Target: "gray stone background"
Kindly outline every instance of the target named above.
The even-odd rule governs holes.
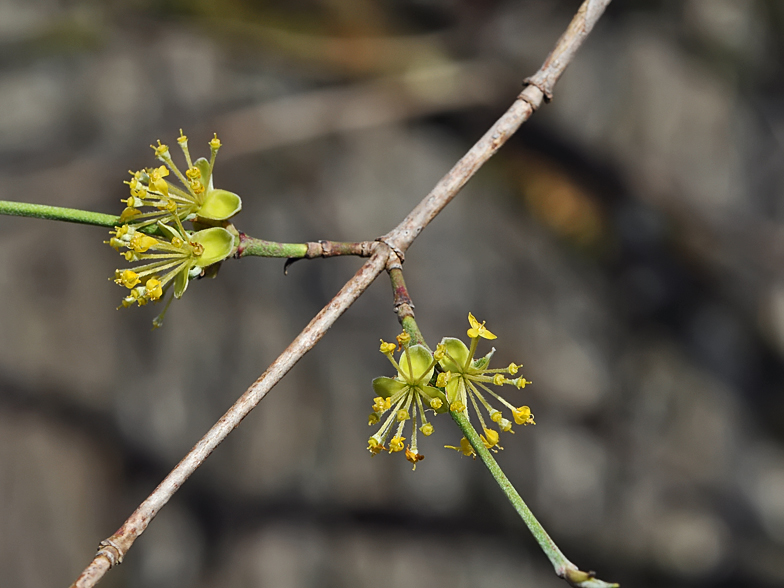
[[[533,386],[509,396],[532,407],[538,424],[505,437],[499,462],[570,559],[626,586],[778,586],[784,583],[784,178],[782,171],[784,8],[778,1],[638,1],[613,4],[557,87],[556,94],[415,242],[404,269],[427,340],[463,335],[470,310],[497,332],[498,362],[521,361]],[[215,130],[224,142],[216,168],[218,185],[243,195],[239,229],[270,240],[371,239],[395,225],[507,106],[553,45],[578,6],[578,1],[300,0],[292,2],[1,0],[0,5],[0,198],[119,213],[127,171],[154,164],[149,144],[159,138],[171,144],[182,127],[199,154]],[[182,456],[358,268],[358,259],[302,261],[284,277],[280,260],[226,261],[218,279],[194,283],[157,333],[149,330],[156,308],[115,311],[123,292],[108,280],[120,261],[98,228],[2,216],[0,239],[0,584],[18,587],[67,586],[88,562],[99,540],[111,534]],[[371,457],[366,450],[372,377],[391,374],[377,343],[398,333],[388,282],[383,275],[182,489],[103,584],[116,587],[298,587],[563,586],[482,466],[440,446],[460,440],[450,421],[439,419],[415,474],[399,455]]]

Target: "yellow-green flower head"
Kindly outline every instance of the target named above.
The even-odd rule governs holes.
[[[173,297],[180,298],[186,290],[189,280],[202,274],[206,268],[220,262],[234,252],[237,246],[234,235],[223,227],[213,227],[194,232],[185,231],[177,217],[172,217],[174,227],[159,221],[157,225],[164,237],[148,235],[128,224],[115,228],[108,243],[117,250],[126,249],[121,253],[128,262],[141,262],[143,264],[130,268],[116,270],[114,279],[115,283],[128,289],[128,295],[122,300],[121,307],[128,307],[135,303],[142,306],[151,301],[159,301],[169,289],[173,288]],[[162,325],[163,316],[172,298],[154,322],[155,327]]]
[[[496,424],[500,432],[512,432],[512,422],[503,416],[502,412],[491,405],[487,398],[492,397],[510,411],[515,423],[519,425],[536,424],[528,406],[515,407],[488,386],[500,386],[507,384],[522,388],[531,383],[522,377],[510,379],[506,375],[515,375],[522,366],[512,363],[507,368],[489,369],[490,360],[495,351],[494,347],[486,356],[476,359],[474,358],[479,338],[493,339],[497,337],[491,333],[469,313],[471,347],[467,347],[461,340],[454,338],[444,338],[438,346],[436,354],[440,356],[438,363],[443,372],[439,375],[436,385],[445,389],[450,410],[458,412],[467,411],[469,403],[473,406],[481,425],[484,434],[480,436],[488,449],[500,449],[498,432],[488,427],[481,410],[480,405],[488,415],[491,422]],[[466,454],[465,444],[461,442],[461,447],[456,449]]]
[[[434,373],[436,362],[431,353],[422,345],[409,346],[407,339],[402,337],[403,350],[397,362],[392,355],[396,344],[382,342],[380,351],[385,354],[397,370],[397,374],[394,378],[380,377],[373,380],[373,387],[376,394],[369,424],[378,423],[385,414],[389,413],[377,433],[369,439],[368,450],[374,455],[386,449],[391,453],[405,450],[406,459],[416,467],[417,462],[425,457],[418,452],[417,442],[418,432],[428,437],[433,431],[433,425],[427,421],[426,410],[438,413],[446,412],[448,407],[446,396],[438,388],[428,385]],[[404,430],[407,421],[412,421],[411,442],[407,447],[405,443]],[[392,432],[388,447],[384,445]]]
[[[127,205],[120,218],[120,223],[129,223],[138,228],[153,224],[171,214],[176,215],[181,221],[190,220],[211,224],[225,221],[239,212],[242,206],[240,197],[232,192],[214,188],[213,179],[213,169],[217,153],[221,145],[216,135],[209,143],[211,154],[210,160],[202,158],[192,161],[189,151],[187,139],[181,132],[178,143],[185,157],[187,168],[184,174],[173,161],[168,146],[160,143],[152,146],[156,156],[164,165],[131,173],[132,177],[127,183],[130,190],[129,198],[122,201]],[[179,185],[170,180],[170,172],[179,181]]]

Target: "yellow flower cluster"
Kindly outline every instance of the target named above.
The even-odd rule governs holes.
[[[129,290],[120,307],[128,307],[135,303],[140,306],[160,300],[169,289],[173,289],[173,295],[153,324],[159,326],[172,299],[182,297],[190,279],[206,274],[204,269],[214,267],[237,250],[238,233],[227,220],[241,209],[241,200],[235,193],[213,188],[213,170],[216,156],[221,144],[216,135],[209,143],[211,156],[209,161],[203,158],[192,161],[188,147],[187,138],[180,132],[178,143],[188,164],[184,175],[171,158],[168,147],[160,142],[152,148],[163,165],[131,173],[133,178],[127,182],[131,195],[122,201],[126,206],[107,243],[120,253],[127,262],[142,262],[139,266],[115,270],[114,282]],[[199,230],[187,231],[183,225],[184,221],[191,221]],[[171,173],[181,182],[179,186],[167,181]]]
[[[494,340],[495,336],[469,312],[468,316],[470,327],[467,332],[471,342],[470,348],[457,338],[444,338],[432,353],[422,345],[409,345],[410,337],[404,333],[398,337],[398,345],[381,341],[380,351],[386,355],[398,372],[395,378],[376,378],[372,384],[377,394],[368,424],[377,424],[386,413],[390,413],[377,433],[369,439],[368,450],[374,455],[386,450],[393,453],[405,450],[406,458],[415,465],[425,457],[417,450],[417,430],[428,437],[433,431],[433,425],[427,421],[425,410],[431,410],[436,413],[466,411],[472,405],[480,423],[482,432],[480,436],[486,448],[495,451],[502,449],[499,443],[500,432],[512,432],[512,421],[504,417],[502,412],[491,405],[488,398],[494,399],[510,411],[513,421],[519,425],[535,424],[529,406],[514,406],[489,387],[510,384],[520,389],[531,383],[522,377],[508,378],[517,374],[521,366],[512,363],[505,368],[489,369],[489,362],[495,350],[480,358],[474,358],[479,338]],[[459,447],[447,446],[468,455],[474,455],[474,451],[467,439],[463,437]],[[410,446],[405,446],[404,427],[407,420],[413,420]],[[490,422],[497,425],[498,430],[489,427],[479,407],[487,413]],[[395,361],[393,354],[396,349],[403,349],[399,359]],[[394,428],[388,447],[384,443]],[[419,429],[416,424],[417,416],[421,423]]]

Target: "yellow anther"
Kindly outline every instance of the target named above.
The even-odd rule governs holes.
[[[423,435],[428,436],[429,436],[433,433],[434,429],[433,425],[429,423],[425,423],[419,430],[421,431]]]
[[[466,407],[464,403],[459,400],[456,400],[450,404],[450,411],[455,412],[462,412],[466,410]]]
[[[411,339],[410,335],[406,332],[402,332],[401,334],[396,337],[396,342],[397,340],[399,350],[409,343]]]
[[[382,353],[386,354],[390,354],[396,350],[396,345],[393,343],[389,343],[382,340],[381,339],[381,344],[379,350]]]
[[[434,353],[433,354],[434,359],[438,361],[442,360],[446,355],[446,346],[443,344],[438,344]]]
[[[511,382],[512,383],[519,389],[525,388],[527,384],[531,384],[532,382],[531,381],[527,381],[524,377],[520,377]]]
[[[368,442],[368,450],[374,455],[376,455],[385,449],[385,448],[375,437],[371,437]]]
[[[443,404],[442,400],[439,398],[432,398],[429,403],[430,407],[434,410],[436,410],[440,409]]]
[[[404,444],[405,438],[401,436],[394,436],[390,441],[389,449],[390,453],[402,451],[404,448]]]
[[[154,149],[155,156],[161,158],[167,155],[169,150],[168,146],[162,143],[158,139],[158,146],[153,145],[149,146]]]
[[[490,413],[490,417],[492,421],[497,423],[501,421],[503,418],[502,412],[498,410],[494,410]]]
[[[438,375],[436,383],[436,387],[445,387],[450,380],[452,376],[452,372],[446,371],[448,372],[443,372]]]
[[[506,379],[503,374],[498,373],[493,376],[493,384],[499,386],[503,384],[506,380]]]
[[[201,193],[205,192],[205,188],[201,182],[197,180],[192,180],[190,183],[190,187],[193,192],[197,194],[201,194]]]
[[[507,368],[510,375],[515,375],[517,372],[522,366],[523,365],[518,365],[513,362],[509,364],[508,368]]]
[[[391,404],[391,398],[376,397],[374,399],[374,403],[372,407],[373,411],[377,413],[382,413],[390,408]]]
[[[187,170],[186,170],[185,174],[188,178],[192,180],[196,180],[200,178],[201,176],[201,171],[196,167],[192,167]]]

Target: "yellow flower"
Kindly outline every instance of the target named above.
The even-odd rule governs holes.
[[[388,449],[390,453],[403,451],[404,447],[406,457],[414,466],[425,457],[417,451],[418,433],[428,436],[433,433],[433,425],[427,421],[426,411],[446,412],[446,398],[442,391],[435,387],[429,385],[436,363],[431,353],[422,345],[409,346],[410,338],[400,336],[398,340],[404,348],[397,362],[392,355],[396,348],[396,344],[381,342],[380,351],[385,354],[397,371],[396,378],[380,377],[373,380],[373,387],[378,396],[374,398],[373,411],[369,419],[369,424],[377,424],[385,414],[389,413],[377,433],[371,437],[368,443],[368,450],[375,455],[385,448],[386,439],[392,434]],[[410,446],[405,446],[404,429],[408,421],[412,421]],[[417,428],[417,421],[421,422],[421,426]]]
[[[515,423],[519,425],[535,424],[530,410],[527,406],[515,407],[488,386],[500,386],[507,384],[521,388],[530,383],[522,376],[512,379],[506,377],[517,374],[521,366],[514,363],[505,368],[489,369],[489,363],[495,349],[484,357],[475,359],[475,354],[479,338],[493,339],[497,337],[491,333],[469,313],[469,322],[471,327],[468,331],[471,341],[470,349],[461,340],[454,338],[444,338],[435,352],[443,357],[438,362],[442,371],[437,380],[437,385],[444,388],[449,405],[450,410],[454,412],[466,412],[470,403],[473,408],[485,433],[481,437],[486,447],[495,451],[502,449],[499,443],[499,432],[488,428],[480,406],[500,431],[513,433],[511,421],[503,416],[502,412],[491,405],[488,398],[495,399],[511,412]],[[461,441],[461,448],[452,447],[464,453]]]

